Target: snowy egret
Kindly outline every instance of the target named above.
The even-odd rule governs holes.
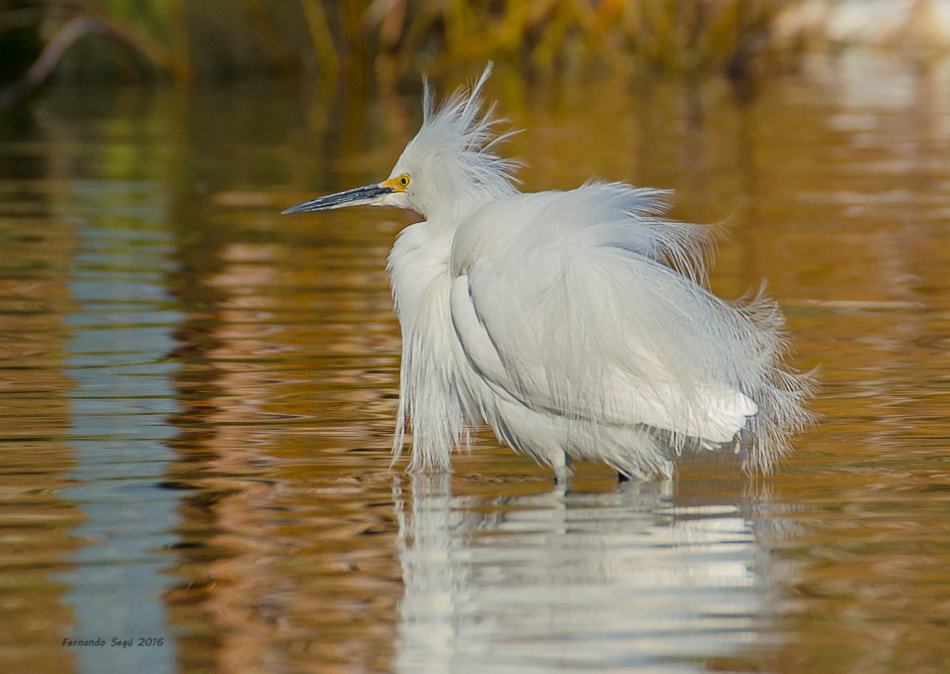
[[[383,182],[309,200],[283,212],[302,213],[362,205],[412,209],[426,218],[401,230],[388,257],[388,272],[403,340],[394,463],[403,450],[407,416],[412,435],[410,470],[450,470],[451,449],[468,446],[470,430],[486,422],[500,441],[552,468],[559,483],[571,476],[573,459],[603,461],[626,477],[671,476],[675,457],[685,448],[742,452],[745,467],[765,471],[787,448],[787,435],[810,422],[803,405],[810,392],[811,378],[784,367],[783,315],[775,302],[760,293],[728,304],[706,288],[706,262],[711,244],[710,229],[664,218],[666,191],[592,181],[572,190],[520,193],[511,176],[516,163],[494,155],[494,147],[512,132],[496,134],[493,104],[483,113],[481,90],[491,71],[491,63],[468,93],[460,89],[437,109],[426,83],[423,123]]]

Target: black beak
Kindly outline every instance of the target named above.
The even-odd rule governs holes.
[[[380,205],[380,199],[384,196],[393,192],[393,188],[378,183],[316,198],[299,204],[282,211],[282,214],[292,214],[328,210],[361,205]]]

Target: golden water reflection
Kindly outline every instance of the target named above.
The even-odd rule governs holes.
[[[65,267],[76,246],[70,228],[22,214],[19,218],[6,218],[0,225],[4,253],[0,260],[0,450],[3,456],[0,483],[0,559],[3,604],[0,608],[0,660],[9,671],[69,671],[74,658],[56,644],[56,635],[70,628],[74,616],[62,597],[67,589],[63,583],[51,582],[47,572],[62,564],[62,558],[81,544],[70,536],[70,529],[83,521],[82,512],[57,494],[71,483],[63,474],[72,464],[71,448],[60,438],[69,425],[70,405],[62,393],[70,384],[63,372],[62,346],[68,337],[59,317],[70,306]],[[17,189],[11,181],[0,181],[0,191],[8,193]]]

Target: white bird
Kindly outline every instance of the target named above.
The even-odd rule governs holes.
[[[787,448],[786,435],[809,424],[810,414],[801,407],[812,387],[811,377],[784,369],[783,313],[763,293],[729,304],[706,289],[706,260],[713,240],[709,228],[664,219],[666,191],[593,181],[573,190],[520,193],[511,174],[517,163],[495,156],[493,148],[512,133],[495,134],[494,105],[483,114],[481,90],[492,69],[490,64],[468,94],[460,89],[436,110],[426,83],[423,124],[383,182],[307,201],[283,212],[300,213],[363,205],[411,209],[426,219],[401,230],[388,257],[388,270],[403,341],[393,463],[403,451],[407,415],[412,435],[410,471],[449,470],[452,448],[468,447],[470,430],[486,422],[500,441],[552,468],[559,483],[569,479],[574,459],[604,461],[625,477],[672,476],[673,460],[685,448],[742,451],[745,467],[765,471]]]

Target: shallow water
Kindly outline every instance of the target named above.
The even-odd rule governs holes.
[[[699,222],[728,222],[712,286],[725,297],[736,297],[763,278],[786,311],[797,365],[821,368],[820,426],[795,441],[795,452],[774,476],[750,480],[723,467],[688,464],[674,481],[619,484],[604,466],[582,466],[569,491],[556,488],[549,473],[480,435],[475,452],[455,458],[453,476],[412,478],[388,468],[397,387],[399,338],[384,270],[389,245],[408,215],[367,209],[282,218],[279,210],[310,196],[383,178],[420,119],[418,93],[262,84],[216,90],[50,89],[26,111],[0,117],[0,584],[0,661],[5,671],[59,672],[460,671],[613,671],[940,672],[950,669],[950,101],[946,66],[921,71],[895,61],[851,57],[809,64],[805,71],[739,92],[720,80],[683,84],[598,78],[532,83],[501,67],[487,88],[521,133],[504,150],[526,159],[524,189],[571,188],[592,175],[676,190],[674,216]]]

